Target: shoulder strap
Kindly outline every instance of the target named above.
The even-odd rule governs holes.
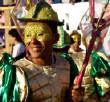
[[[65,59],[69,62],[70,66],[70,86],[74,85],[73,84],[73,81],[76,75],[78,75],[78,70],[77,66],[73,60],[71,56],[68,55],[68,53],[63,53],[62,52],[61,57]]]

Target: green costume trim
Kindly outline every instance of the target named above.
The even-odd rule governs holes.
[[[14,60],[11,55],[10,55],[7,53],[3,53],[3,57],[1,61],[0,62],[0,70],[4,71],[3,72],[2,85],[1,87],[0,85],[0,102],[20,102],[19,92],[18,85],[18,81],[16,75],[16,67],[13,65],[12,64]]]
[[[104,96],[104,94],[108,91],[110,91],[110,87],[105,87],[107,86],[105,85],[110,86],[109,82],[107,81],[110,81],[110,61],[107,61],[96,53],[94,50],[91,55],[92,61],[92,67],[90,71],[90,75],[95,78],[96,82],[95,87],[96,88],[95,92],[96,90],[99,96]]]
[[[92,77],[96,77],[104,75],[108,76],[110,79],[110,64],[109,66],[110,60],[109,62],[104,59],[100,56],[94,51],[93,51],[91,55],[92,59],[92,67],[90,73]]]
[[[61,49],[66,47],[69,46],[70,46],[70,41],[71,43],[69,35],[64,31],[63,26],[58,26],[57,28],[59,35],[59,39],[57,43],[53,45],[53,48]]]

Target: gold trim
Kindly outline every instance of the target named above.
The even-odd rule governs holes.
[[[17,28],[17,26],[0,26],[0,29],[6,29],[9,28],[7,29],[13,28]],[[25,28],[25,26],[20,26],[20,28]]]
[[[5,7],[0,7],[0,10],[10,10],[14,8],[14,6],[9,6]]]

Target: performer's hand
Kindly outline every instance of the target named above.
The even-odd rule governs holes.
[[[84,88],[82,87],[76,88],[76,86],[74,84],[72,91],[72,98],[73,102],[81,102],[83,100],[84,94]]]
[[[74,80],[73,87],[70,89],[72,89],[71,94],[72,94],[72,98],[73,102],[79,102],[83,100],[84,92],[84,88],[80,86],[79,87],[77,83],[78,79],[78,76],[76,76]]]

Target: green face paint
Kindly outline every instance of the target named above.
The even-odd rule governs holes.
[[[28,23],[25,28],[24,32],[25,36],[24,34],[24,40],[25,44],[29,43],[33,38],[39,41],[44,42],[49,41],[53,39],[53,35],[52,31],[47,24],[43,23]]]
[[[81,40],[81,36],[76,34],[72,36],[72,39],[76,42],[82,41]]]

